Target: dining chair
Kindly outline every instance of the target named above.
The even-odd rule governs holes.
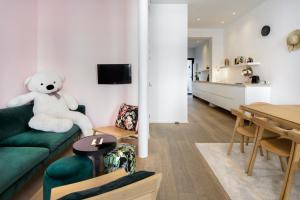
[[[241,110],[233,109],[231,110],[232,114],[236,116],[236,121],[231,140],[229,144],[227,155],[230,155],[232,151],[233,145],[237,134],[241,136],[240,143],[240,149],[241,153],[244,153],[244,148],[245,140],[247,144],[249,140],[249,138],[253,139],[256,137],[257,133],[257,127],[252,121],[252,115]],[[260,147],[260,152],[263,157],[263,152],[261,148]]]
[[[254,124],[258,127],[258,132],[255,144],[254,145],[253,150],[247,165],[246,173],[250,176],[252,175],[253,170],[256,158],[258,147],[260,147],[268,152],[270,152],[276,154],[279,158],[281,165],[281,167],[283,171],[285,170],[287,166],[287,162],[286,161],[290,156],[291,151],[293,143],[291,139],[287,135],[289,130],[285,128],[280,127],[280,125],[268,119],[264,118],[253,117],[252,120]],[[272,138],[266,138],[265,139],[264,134],[267,130],[268,131],[278,135],[280,137]]]
[[[300,131],[293,129],[295,130],[291,130],[284,133],[284,137],[285,136],[291,139],[293,142],[290,154],[290,158],[288,164],[286,174],[283,183],[282,191],[281,192],[280,199],[289,199],[291,193],[292,187],[293,181],[294,183],[295,173],[300,170]]]

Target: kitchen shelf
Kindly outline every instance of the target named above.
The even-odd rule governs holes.
[[[243,67],[248,66],[255,67],[260,65],[260,63],[258,62],[253,62],[249,63],[244,63],[236,65],[223,66],[219,67],[220,69],[227,68],[232,68]]]

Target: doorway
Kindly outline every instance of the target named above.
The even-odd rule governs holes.
[[[188,80],[187,89],[187,93],[188,95],[192,95],[193,91],[192,84],[193,86],[192,82],[193,84],[193,73],[194,65],[193,67],[194,63],[194,58],[188,58],[187,67],[187,72],[188,70],[187,76],[188,74],[187,82]]]
[[[210,81],[212,77],[212,38],[206,37],[192,37],[188,38],[188,58],[193,58],[194,60],[192,67],[192,82],[195,81]],[[188,80],[190,83],[190,77],[189,75]]]

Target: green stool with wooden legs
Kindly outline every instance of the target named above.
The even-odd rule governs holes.
[[[91,160],[87,157],[74,155],[75,156],[65,157],[54,162],[47,168],[44,174],[43,193],[43,199],[46,200],[50,200],[51,190],[52,188],[69,184],[89,179],[93,177],[93,164]]]

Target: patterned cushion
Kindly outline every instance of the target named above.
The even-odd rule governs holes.
[[[121,168],[124,168],[127,173],[131,174],[135,172],[136,161],[135,154],[135,148],[133,145],[127,144],[118,144],[116,148],[110,152],[105,156],[104,157],[104,162],[105,172],[108,173],[112,172]]]
[[[118,115],[115,125],[116,125],[116,127],[131,131],[136,131],[137,124],[138,120],[138,107],[136,106],[128,105],[124,103],[124,104],[121,105]]]

